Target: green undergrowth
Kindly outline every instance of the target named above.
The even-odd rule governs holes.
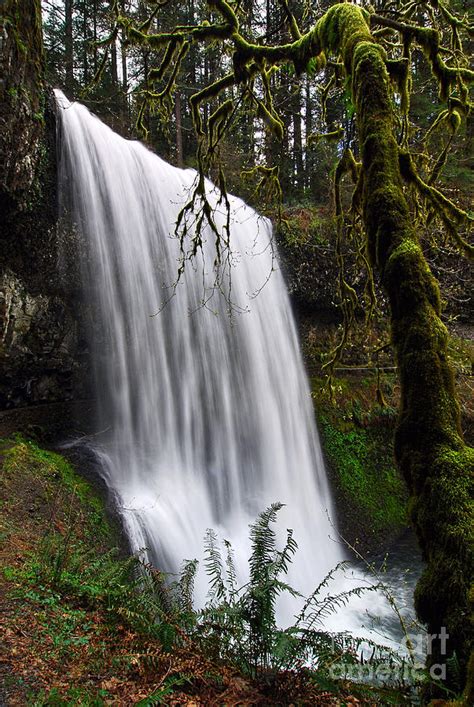
[[[363,339],[357,337],[355,345],[350,338],[345,352],[346,368],[338,370],[332,381],[331,396],[320,366],[325,359],[325,353],[337,340],[331,327],[316,328],[309,326],[303,340],[303,348],[308,367],[314,374],[311,379],[313,400],[324,452],[336,498],[339,526],[344,537],[364,553],[384,548],[409,525],[408,510],[408,495],[405,482],[394,461],[393,442],[399,403],[399,384],[393,361],[385,352],[379,373],[376,363],[370,361],[370,352],[384,343],[384,330]],[[466,441],[473,441],[474,413],[470,380],[473,357],[472,341],[453,332],[449,339],[449,355],[454,368],[462,415],[462,424]]]
[[[4,552],[1,585],[0,629],[5,637],[3,662],[8,666],[5,693],[12,703],[39,707],[55,705],[156,704],[329,704],[324,695],[350,704],[357,694],[358,704],[407,704],[425,674],[418,670],[416,680],[392,687],[357,684],[334,674],[334,664],[349,675],[367,665],[373,673],[405,674],[406,659],[373,644],[371,660],[358,663],[358,641],[345,634],[326,634],[322,619],[345,604],[351,596],[369,590],[356,588],[334,596],[328,577],[304,603],[305,607],[292,626],[282,631],[276,624],[275,609],[278,594],[295,592],[286,582],[286,574],[298,544],[289,530],[285,547],[279,548],[273,527],[281,504],[274,504],[260,515],[250,528],[252,554],[249,560],[250,581],[242,587],[237,586],[232,547],[226,542],[221,546],[212,530],[206,535],[204,568],[209,578],[209,598],[204,610],[193,609],[193,586],[198,563],[186,561],[179,576],[167,578],[135,557],[126,557],[116,548],[117,534],[96,491],[59,454],[41,449],[31,441],[18,437],[0,442],[1,469],[0,484],[0,521]],[[304,667],[316,657],[317,671]]]
[[[143,577],[137,572],[138,558],[125,556],[117,546],[118,534],[114,523],[109,520],[102,500],[91,485],[59,454],[41,449],[34,442],[18,437],[0,442],[0,454],[2,458],[1,481],[0,530],[4,548],[2,579],[6,608],[4,612],[7,659],[12,661],[5,688],[20,704],[43,705],[108,704],[117,687],[115,676],[118,670],[124,685],[141,664],[132,657],[152,640],[159,640],[161,649],[171,646],[174,637],[172,625],[157,620],[161,607],[157,599],[142,589]],[[116,643],[123,644],[124,650],[117,650]]]
[[[324,451],[331,475],[339,509],[339,524],[346,539],[360,549],[370,551],[381,547],[408,526],[407,505],[407,490],[393,459],[393,434],[396,417],[396,410],[389,405],[381,405],[376,400],[376,376],[360,377],[352,376],[345,378],[340,377],[333,380],[333,399],[331,400],[321,378],[312,378],[312,385],[318,423]]]
[[[9,506],[24,504],[23,512],[19,514],[9,513],[9,522],[5,534],[20,529],[25,521],[25,512],[29,516],[27,525],[42,525],[44,521],[50,521],[50,531],[60,533],[66,519],[81,524],[80,537],[94,543],[98,549],[116,540],[116,531],[107,520],[103,501],[87,481],[76,473],[64,457],[54,452],[42,449],[34,442],[18,435],[11,439],[0,441],[0,454],[3,458],[2,471],[2,485],[4,493],[10,492],[3,500],[3,510],[8,512]]]
[[[283,217],[279,226],[279,236],[284,245],[291,247],[308,244],[324,246],[328,246],[333,239],[335,230],[334,219],[329,216],[325,207],[319,207],[296,206],[287,208],[283,213]]]

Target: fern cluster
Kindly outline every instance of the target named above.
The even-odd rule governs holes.
[[[259,515],[250,527],[251,553],[249,561],[249,581],[239,588],[232,544],[224,540],[221,548],[217,535],[211,528],[206,533],[204,566],[209,579],[208,601],[203,609],[193,612],[190,592],[197,569],[197,562],[185,564],[180,580],[173,585],[175,603],[187,609],[187,635],[213,659],[229,662],[251,677],[264,676],[270,680],[285,671],[298,671],[308,667],[319,680],[332,682],[332,668],[335,664],[348,667],[362,663],[369,664],[374,668],[385,664],[392,675],[402,675],[405,658],[367,639],[353,637],[346,633],[332,633],[324,629],[325,619],[345,605],[354,596],[360,596],[363,592],[379,590],[379,585],[360,587],[332,594],[327,591],[334,576],[346,563],[341,563],[329,573],[307,599],[284,580],[297,547],[292,530],[288,530],[284,549],[278,549],[276,534],[273,527],[282,504],[274,503]],[[283,593],[301,599],[302,608],[291,626],[283,628],[278,625],[276,615],[277,599]]]
[[[344,563],[333,568],[307,599],[284,581],[298,546],[289,529],[283,549],[279,549],[274,526],[282,503],[274,503],[260,514],[250,528],[251,551],[248,582],[239,587],[233,548],[226,539],[221,543],[212,528],[206,532],[204,567],[209,579],[208,599],[203,609],[194,609],[194,583],[198,567],[197,560],[185,561],[178,577],[167,576],[135,556],[121,560],[116,549],[98,556],[81,541],[52,532],[43,537],[40,550],[29,564],[28,571],[37,584],[46,585],[84,605],[103,608],[111,622],[128,626],[135,632],[157,640],[165,652],[179,645],[197,646],[210,660],[233,665],[246,675],[272,683],[283,673],[301,674],[306,671],[312,678],[337,690],[333,667],[337,665],[350,676],[352,667],[364,664],[373,667],[386,666],[392,676],[401,675],[399,682],[404,688],[408,687],[403,676],[404,658],[366,639],[353,637],[346,633],[330,633],[323,627],[327,617],[345,605],[354,596],[379,589],[379,585],[359,587],[337,593],[329,593],[329,585]],[[277,600],[282,593],[300,599],[302,607],[293,624],[285,629],[278,625],[276,614]],[[153,651],[148,655],[140,655],[140,663],[153,666],[158,654]]]
[[[168,589],[161,573],[143,563],[139,556],[132,556],[124,559],[116,547],[98,556],[94,548],[90,549],[82,540],[74,539],[68,534],[64,536],[55,532],[50,532],[42,539],[38,551],[33,554],[23,573],[36,586],[48,586],[61,596],[68,597],[76,603],[88,608],[99,608],[104,611],[110,623],[126,625],[138,633],[159,640],[165,650],[170,650],[176,639],[176,627],[169,622],[172,615]]]

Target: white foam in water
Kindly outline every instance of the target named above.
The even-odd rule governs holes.
[[[133,550],[149,547],[149,558],[162,568],[176,572],[184,558],[201,558],[205,529],[212,528],[233,544],[240,576],[244,578],[249,556],[248,525],[275,500],[286,504],[279,516],[279,528],[293,528],[299,547],[290,570],[288,583],[308,595],[332,567],[345,558],[336,537],[334,512],[290,304],[281,273],[276,269],[266,283],[273,266],[270,223],[236,197],[231,197],[232,301],[251,311],[228,318],[228,297],[215,293],[205,308],[201,300],[213,292],[215,247],[213,234],[205,229],[203,249],[193,264],[188,263],[175,295],[158,315],[154,316],[169,296],[178,271],[179,242],[173,234],[177,216],[188,197],[197,173],[170,166],[139,143],[122,139],[78,103],[70,104],[60,91],[56,91],[60,124],[60,184],[84,242],[84,291],[99,314],[94,349],[101,428],[110,428],[96,449],[102,460],[104,478],[117,498]],[[331,628],[357,630],[366,598],[332,619]],[[196,584],[197,602],[204,603],[208,581],[202,569]],[[290,622],[296,605],[284,600],[279,607],[280,621]],[[382,598],[369,595],[370,606],[385,611]],[[226,218],[225,207],[218,207],[215,218],[221,229]],[[216,205],[219,198],[209,182],[209,199]]]

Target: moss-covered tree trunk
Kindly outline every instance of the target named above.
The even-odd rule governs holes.
[[[447,353],[448,333],[440,318],[440,296],[437,282],[430,271],[419,244],[404,191],[392,104],[392,93],[383,50],[372,38],[366,16],[354,5],[339,5],[329,11],[320,28],[322,46],[337,42],[342,49],[345,66],[352,81],[353,100],[356,106],[363,171],[363,216],[367,233],[369,254],[373,265],[378,272],[390,303],[392,340],[396,352],[401,388],[401,406],[395,441],[395,456],[411,492],[411,513],[427,566],[417,587],[415,599],[418,615],[427,624],[429,633],[438,635],[431,643],[430,663],[447,664],[449,685],[456,687],[455,655],[460,662],[461,676],[466,677],[472,647],[472,608],[469,596],[473,578],[473,488],[474,454],[463,442],[453,376]],[[449,635],[447,642],[439,638],[443,626]],[[472,676],[468,690],[472,700]]]
[[[6,0],[0,7],[0,29],[2,40],[0,47],[0,64],[2,80],[0,84],[0,159],[2,166],[0,177],[0,198],[3,209],[13,204],[13,208],[24,206],[36,175],[40,158],[40,144],[44,129],[44,69],[41,12],[41,0]]]

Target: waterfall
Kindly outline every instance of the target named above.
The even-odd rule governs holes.
[[[60,91],[56,91],[60,129],[60,184],[81,242],[84,291],[97,319],[91,346],[95,365],[100,430],[109,430],[96,438],[105,480],[114,494],[133,550],[147,549],[149,559],[166,570],[177,571],[183,559],[201,558],[205,530],[210,527],[232,543],[243,577],[249,554],[248,526],[272,501],[286,504],[278,516],[281,529],[292,528],[299,547],[288,578],[291,585],[307,594],[344,555],[335,537],[333,508],[289,297],[275,256],[271,225],[237,197],[230,197],[231,248],[216,288],[214,233],[205,227],[202,248],[176,285],[181,246],[174,232],[177,217],[195,183],[196,171],[173,168],[138,142],[122,139],[79,103],[69,103]],[[215,209],[215,223],[222,230],[228,214],[212,184],[207,183],[208,197]],[[198,602],[205,600],[206,576],[197,581]]]

